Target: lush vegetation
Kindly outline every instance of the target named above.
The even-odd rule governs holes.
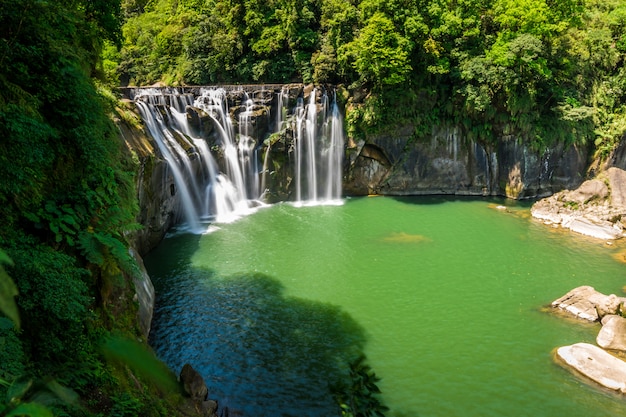
[[[291,82],[343,84],[348,92],[347,124],[350,134],[361,137],[400,125],[414,126],[416,137],[438,124],[456,124],[471,138],[492,142],[505,135],[520,137],[540,148],[557,141],[593,145],[601,156],[609,153],[626,132],[626,0],[28,0],[2,0],[0,15],[0,213],[0,309],[6,317],[0,317],[0,399],[0,415],[53,411],[81,415],[167,415],[171,403],[155,400],[154,394],[173,391],[154,377],[126,365],[114,346],[127,346],[120,335],[138,338],[130,278],[137,271],[128,254],[126,237],[133,228],[136,209],[132,159],[125,154],[111,120],[116,101],[107,84],[149,84],[278,83]],[[374,381],[367,368],[354,374]],[[353,397],[340,397],[341,404],[355,403]],[[138,347],[132,361],[147,355]],[[45,398],[45,409],[33,404]]]
[[[455,123],[470,137],[491,141],[506,135],[516,135],[540,147],[559,141],[596,144],[599,151],[606,154],[619,139],[626,128],[623,63],[626,50],[626,0],[287,0],[127,0],[122,3],[125,15],[123,46],[119,54],[110,54],[111,69],[117,61],[123,81],[140,86],[160,81],[169,84],[192,84],[267,82],[343,83],[357,96],[347,115],[351,134],[362,135],[406,123],[414,125],[417,134],[430,131],[432,124]]]
[[[126,234],[132,230],[137,209],[134,182],[135,166],[123,151],[116,128],[109,116],[114,110],[115,98],[103,85],[105,65],[100,57],[106,43],[120,44],[120,2],[105,0],[3,0],[0,9],[0,184],[0,219],[0,309],[8,318],[0,317],[0,415],[160,415],[170,414],[155,395],[161,388],[147,377],[129,369],[119,357],[105,353],[113,337],[142,337],[135,320],[136,311],[131,277],[138,271],[129,255]]]

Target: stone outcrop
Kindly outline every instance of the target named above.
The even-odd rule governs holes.
[[[551,303],[552,307],[581,319],[594,322],[601,320],[604,316],[619,314],[626,299],[626,298],[617,296],[613,294],[607,295],[600,293],[590,286],[580,286],[568,292],[568,293]]]
[[[571,368],[588,378],[605,387],[622,393],[626,393],[626,363],[598,347],[587,343],[578,343],[571,345],[558,348],[556,352],[558,359]]]
[[[626,318],[616,315],[607,315],[602,320],[602,327],[596,339],[596,343],[601,347],[605,349],[613,350],[626,351]]]
[[[185,364],[182,369],[180,375],[180,381],[186,394],[195,400],[204,401],[208,395],[208,391],[203,378],[190,364]]]
[[[578,343],[556,349],[556,358],[559,363],[594,381],[604,387],[621,392],[626,394],[626,362],[606,351],[607,350],[626,353],[626,319],[620,315],[626,311],[625,307],[626,298],[616,296],[612,294],[608,296],[598,292],[589,286],[582,286],[572,290],[552,303],[553,308],[564,311],[573,316],[590,321],[601,320],[602,327],[596,338],[597,346],[587,343]]]
[[[144,265],[143,260],[136,250],[132,248],[130,250],[130,254],[135,260],[140,269],[132,276],[135,289],[135,294],[134,299],[138,304],[137,320],[142,333],[147,340],[150,331],[155,302],[155,292],[154,287]]]
[[[621,219],[626,215],[626,171],[612,166],[593,179],[585,181],[580,187],[572,191],[566,190],[539,201],[532,206],[531,211],[533,217],[543,221],[547,224],[558,225],[578,233],[606,240],[624,237],[624,226]]]
[[[218,405],[216,401],[207,399],[208,395],[208,390],[202,376],[189,364],[185,364],[180,373],[179,380],[185,393],[195,404],[195,408],[202,416],[209,417],[216,417],[217,415]]]
[[[557,145],[542,152],[533,150],[529,145],[512,137],[503,137],[496,146],[470,140],[458,127],[442,127],[421,138],[414,138],[414,130],[410,125],[396,131],[370,137],[365,140],[350,143],[347,150],[349,158],[345,186],[346,193],[359,195],[370,194],[403,195],[439,194],[470,195],[500,195],[516,199],[543,197],[565,188],[578,186],[586,167],[586,150],[571,146]]]

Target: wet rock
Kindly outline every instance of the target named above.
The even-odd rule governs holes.
[[[618,297],[613,294],[607,296],[597,291],[592,286],[580,286],[568,292],[568,293],[551,303],[552,308],[557,308],[574,316],[589,321],[597,321],[607,315],[613,315],[618,314],[621,304],[626,300],[622,297]]]
[[[615,315],[607,315],[602,320],[603,325],[597,337],[596,341],[599,346],[606,349],[615,350],[626,351],[626,318]]]
[[[206,400],[208,401],[203,401],[201,405],[201,413],[203,416],[210,417],[215,417],[217,414],[218,405],[216,401],[212,400]]]
[[[626,394],[626,363],[598,347],[587,343],[578,343],[558,348],[556,353],[557,357],[563,364],[601,385],[609,389],[621,392]]]
[[[155,299],[155,291],[153,285],[144,265],[143,260],[136,250],[131,248],[129,251],[130,255],[134,258],[139,268],[139,272],[132,275],[132,277],[135,289],[135,297],[139,307],[137,312],[139,326],[145,338],[147,338],[150,331],[153,314]]]
[[[208,395],[208,391],[203,378],[190,364],[185,364],[182,369],[180,375],[180,381],[184,390],[193,400],[204,401]]]

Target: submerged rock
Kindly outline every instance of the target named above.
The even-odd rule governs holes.
[[[590,286],[580,286],[568,292],[568,293],[551,303],[552,308],[556,308],[582,319],[594,322],[599,320],[606,315],[613,315],[618,314],[621,305],[626,299],[623,297],[619,297],[613,294],[607,295],[600,293]]]
[[[601,385],[609,389],[621,392],[626,394],[626,363],[598,347],[587,343],[578,343],[571,345],[558,348],[556,354],[558,359],[570,368]]]
[[[613,167],[598,175],[595,179],[585,181],[578,189],[571,191],[565,190],[537,202],[532,206],[531,211],[532,216],[543,221],[548,224],[556,224],[578,233],[597,238],[607,240],[617,239],[623,237],[625,232],[621,220],[626,214],[626,171]]]

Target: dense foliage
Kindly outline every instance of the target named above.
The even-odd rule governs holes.
[[[320,83],[343,83],[366,98],[349,108],[348,121],[350,133],[362,135],[403,123],[414,125],[417,133],[430,131],[432,124],[455,123],[470,137],[492,141],[509,134],[532,141],[539,148],[557,140],[581,143],[595,141],[600,152],[608,152],[625,131],[623,59],[626,51],[626,1],[620,0],[293,0],[127,0],[122,4],[125,15],[123,49],[111,62],[118,62],[123,81],[140,86],[160,81],[169,84],[193,84],[302,81]]]
[[[136,206],[133,173],[135,168],[123,153],[117,130],[110,117],[115,99],[101,84],[103,66],[100,57],[105,41],[112,45],[120,42],[120,2],[105,0],[3,0],[0,9],[0,180],[0,249],[0,308],[11,320],[0,318],[0,415],[50,415],[50,410],[81,415],[127,415],[117,397],[131,394],[133,409],[147,415],[158,415],[158,403],[142,388],[129,384],[129,376],[122,366],[104,358],[101,347],[111,332],[138,337],[129,276],[135,273],[124,234],[133,228]]]
[[[128,367],[114,363],[110,333],[139,335],[134,327],[134,307],[128,277],[135,272],[127,250],[126,233],[132,229],[136,211],[132,161],[123,152],[110,117],[116,103],[105,83],[153,84],[276,83],[292,82],[344,84],[351,93],[346,114],[350,134],[362,137],[397,125],[413,126],[417,137],[438,124],[456,124],[468,137],[490,142],[509,134],[530,141],[539,148],[556,141],[594,144],[600,156],[612,151],[626,130],[626,0],[81,0],[2,0],[0,10],[0,213],[0,309],[9,319],[0,316],[0,399],[9,395],[9,403],[0,402],[0,416],[45,391],[61,401],[52,406],[62,411],[77,391],[82,407],[70,413],[90,415],[99,410],[108,415],[156,415],[168,413]],[[373,380],[368,369],[354,375]],[[344,404],[355,400],[341,397]]]

